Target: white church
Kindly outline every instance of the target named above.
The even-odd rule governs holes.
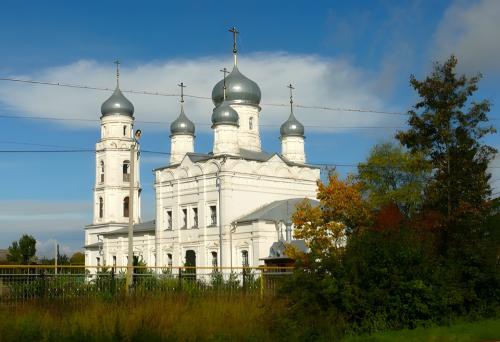
[[[306,164],[304,126],[294,117],[292,96],[290,96],[290,116],[280,127],[281,153],[270,153],[262,150],[259,129],[261,92],[259,86],[240,72],[237,58],[236,37],[237,31],[233,30],[234,41],[233,45],[234,65],[232,71],[213,87],[212,96],[214,107],[211,118],[214,137],[212,151],[208,153],[194,152],[195,126],[184,110],[181,84],[180,114],[170,127],[171,152],[169,164],[154,170],[155,209],[156,219],[142,223],[141,216],[140,159],[136,154],[134,179],[131,179],[130,168],[131,145],[136,143],[134,136],[134,105],[121,93],[118,82],[114,93],[101,106],[101,138],[96,145],[96,179],[93,194],[93,223],[85,227],[85,262],[87,266],[126,266],[128,259],[128,225],[130,214],[134,221],[133,242],[133,254],[149,266],[163,267],[180,266],[254,267],[265,264],[263,260],[270,256],[280,256],[279,246],[285,241],[292,242],[293,227],[290,220],[297,203],[305,198],[315,203],[319,167]],[[133,212],[129,211],[130,181],[134,184]]]

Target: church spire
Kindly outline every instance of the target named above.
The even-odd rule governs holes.
[[[286,86],[289,88],[290,96],[290,114],[287,120],[281,125],[280,129],[281,137],[290,136],[297,136],[304,137],[304,127],[295,117],[293,111],[293,91],[295,88],[290,84]]]
[[[119,61],[118,59],[114,61],[114,64],[116,64],[116,85],[118,89],[119,86],[119,78],[120,74],[119,69],[119,65],[121,64],[120,59]]]
[[[290,112],[293,117],[293,90],[295,89],[292,85],[291,83],[286,87],[289,88],[290,94]]]
[[[180,95],[180,99],[181,107],[183,106],[184,100],[184,96],[183,89],[186,87],[182,81],[181,83],[177,85],[180,87],[181,94]]]
[[[233,37],[233,49],[234,65],[236,68],[237,64],[237,51],[238,53],[237,46],[237,34],[241,33],[233,26],[233,27],[228,30],[228,31],[232,33]]]

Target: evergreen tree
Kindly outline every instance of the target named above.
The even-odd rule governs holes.
[[[487,168],[495,153],[495,149],[483,143],[482,139],[489,134],[495,133],[495,129],[489,124],[487,114],[490,110],[490,103],[486,100],[476,102],[470,98],[478,89],[478,85],[481,75],[470,77],[456,74],[457,59],[453,55],[443,64],[436,63],[430,76],[421,81],[412,76],[410,82],[421,98],[410,112],[409,128],[406,132],[399,132],[396,137],[412,152],[423,154],[432,165],[433,176],[426,190],[426,203],[427,207],[440,212],[443,218],[444,239],[446,240],[451,227],[478,224],[477,220],[485,216],[486,204],[492,191],[488,182],[490,177]],[[463,222],[472,220],[469,224]]]

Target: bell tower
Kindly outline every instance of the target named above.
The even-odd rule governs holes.
[[[134,140],[133,136],[134,116],[134,106],[123,94],[119,87],[119,62],[116,60],[116,87],[112,95],[101,106],[102,115],[100,119],[101,129],[101,138],[96,145],[96,179],[94,189],[94,206],[93,225],[100,225],[112,223],[120,223],[127,224],[129,220],[129,215],[133,215],[134,222],[140,222],[140,189],[138,159],[135,154],[135,179],[130,179],[130,150]],[[130,182],[134,182],[134,213],[129,212]]]

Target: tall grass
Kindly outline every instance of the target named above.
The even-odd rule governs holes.
[[[272,339],[270,323],[266,316],[267,311],[264,302],[254,296],[210,296],[196,297],[180,294],[176,296],[161,296],[122,298],[109,301],[97,299],[85,302],[84,306],[80,301],[50,301],[26,303],[10,307],[0,307],[0,341],[90,341],[183,340],[187,341],[202,340],[234,340],[259,341]]]

